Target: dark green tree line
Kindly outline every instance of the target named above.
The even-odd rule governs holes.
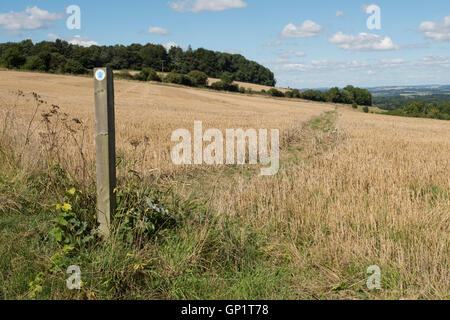
[[[201,48],[194,50],[190,47],[186,50],[178,47],[172,47],[168,52],[164,46],[153,44],[134,44],[127,46],[120,45],[110,46],[99,46],[83,47],[60,40],[53,42],[45,41],[35,44],[30,40],[26,40],[19,43],[6,43],[0,44],[0,63],[7,68],[17,68],[47,72],[60,73],[85,73],[96,67],[106,66],[118,70],[141,70],[145,68],[151,68],[157,71],[172,72],[183,74],[187,74],[193,71],[200,71],[211,77],[220,78],[224,72],[231,73],[235,81],[241,81],[270,86],[274,86],[276,82],[274,75],[269,69],[238,54],[231,54],[212,51]]]
[[[348,86],[341,90],[336,87],[331,89],[327,91],[315,90],[310,89],[303,92],[295,89],[284,94],[286,97],[293,98],[301,98],[307,100],[317,101],[322,102],[327,102],[347,104],[353,104],[365,106],[372,106],[372,95],[368,90],[359,88],[352,86]]]

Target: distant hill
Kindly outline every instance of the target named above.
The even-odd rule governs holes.
[[[442,95],[450,95],[450,85],[425,85],[421,86],[392,86],[382,87],[368,88],[374,97],[391,96],[399,96],[410,97],[419,96]]]
[[[406,86],[373,88],[369,89],[374,98],[373,101],[374,105],[381,109],[389,111],[389,114],[394,115],[413,117],[420,117],[446,120],[450,120],[450,85],[425,85],[421,86]]]

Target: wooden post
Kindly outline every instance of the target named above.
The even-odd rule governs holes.
[[[113,73],[111,68],[96,68],[94,72],[95,106],[95,134],[96,156],[97,208],[97,217],[100,225],[99,229],[101,235],[107,238],[110,234],[111,224],[115,212],[116,204],[114,191],[116,187],[115,140],[114,92],[113,77]]]

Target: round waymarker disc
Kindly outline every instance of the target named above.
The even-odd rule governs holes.
[[[99,81],[103,81],[104,80],[106,75],[104,70],[97,70],[95,74],[95,78]]]

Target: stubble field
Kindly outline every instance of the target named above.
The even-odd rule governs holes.
[[[362,299],[448,299],[450,295],[450,220],[450,124],[446,121],[394,117],[358,112],[347,106],[237,94],[220,93],[207,90],[116,80],[116,126],[119,185],[141,191],[144,187],[169,190],[182,202],[193,200],[196,204],[176,229],[168,230],[136,245],[119,245],[117,239],[80,249],[77,255],[67,255],[67,264],[75,260],[88,275],[82,290],[75,292],[64,287],[65,270],[55,270],[51,259],[59,247],[49,240],[54,205],[64,200],[64,190],[74,186],[86,194],[91,192],[95,179],[93,132],[93,80],[89,78],[0,71],[0,188],[1,267],[0,298],[30,298],[31,283],[41,271],[43,276],[40,298],[96,299],[101,298],[168,299],[328,299],[339,298]],[[202,120],[204,129],[280,129],[281,145],[281,165],[279,173],[272,177],[261,177],[256,166],[174,166],[170,158],[172,131],[181,127],[193,131],[194,120]],[[369,290],[366,285],[368,266],[380,266],[382,290]],[[49,171],[55,164],[68,175],[66,182],[58,182]],[[42,178],[37,187],[29,180],[45,172],[49,182]]]

